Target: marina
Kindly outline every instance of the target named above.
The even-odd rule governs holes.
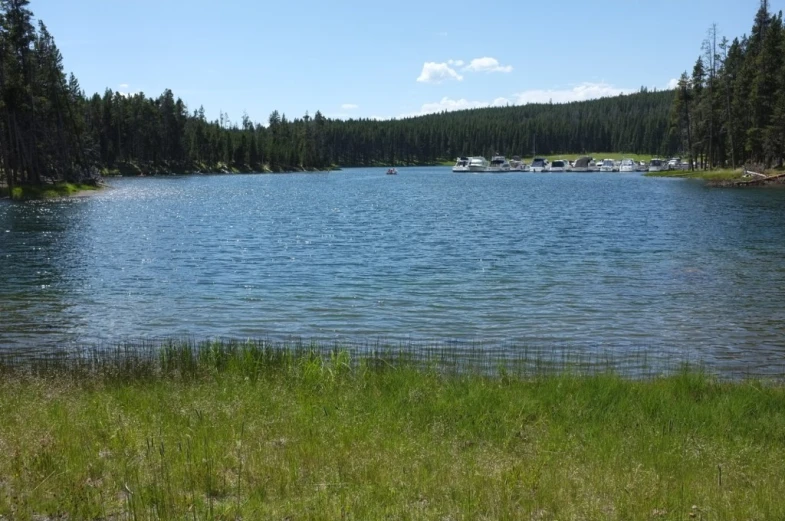
[[[456,162],[452,169],[453,173],[470,173],[543,172],[559,173],[564,172],[614,172],[623,173],[646,172],[657,172],[689,169],[689,163],[677,158],[666,159],[654,158],[649,161],[637,160],[627,157],[621,159],[607,158],[600,159],[587,156],[582,156],[572,160],[562,158],[551,160],[544,157],[535,157],[528,163],[518,155],[514,156],[508,161],[503,155],[495,154],[490,161],[481,156],[463,156],[456,158]]]

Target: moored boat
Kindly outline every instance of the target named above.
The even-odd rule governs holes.
[[[620,172],[632,172],[636,171],[636,163],[632,159],[626,158],[621,161],[619,169]]]
[[[588,172],[590,168],[589,166],[592,161],[592,158],[587,156],[582,156],[577,159],[571,167],[571,172]]]
[[[555,160],[548,166],[548,171],[553,172],[565,172],[569,166],[569,162],[566,160]]]
[[[530,171],[535,172],[541,172],[546,171],[547,167],[548,167],[548,163],[547,159],[543,158],[539,158],[535,157],[532,162],[530,167]]]
[[[458,157],[455,164],[452,169],[452,172],[469,172],[469,165],[470,157]]]
[[[504,156],[498,154],[493,156],[490,163],[486,170],[488,172],[510,172],[511,166]]]
[[[510,171],[526,171],[526,164],[521,160],[520,156],[513,156],[513,158],[509,161],[510,165]]]
[[[489,162],[484,157],[481,156],[469,157],[469,172],[486,172],[489,165]]]
[[[648,172],[660,172],[668,170],[667,163],[663,160],[658,158],[654,158],[649,162]]]
[[[615,163],[613,159],[604,159],[601,164],[599,170],[601,172],[613,172],[615,167]]]

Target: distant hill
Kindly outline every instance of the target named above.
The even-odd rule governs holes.
[[[675,91],[643,92],[568,104],[537,104],[456,111],[389,121],[357,120],[328,120],[325,124],[326,136],[323,153],[329,154],[329,161],[344,165],[364,165],[380,162],[428,163],[464,155],[491,155],[497,151],[508,156],[516,155],[531,156],[533,150],[542,155],[577,153],[596,151],[670,155],[677,146],[669,137],[669,119]]]

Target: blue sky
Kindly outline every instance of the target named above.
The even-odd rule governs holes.
[[[759,0],[611,0],[489,1],[485,2],[409,0],[388,1],[232,0],[31,0],[31,10],[48,26],[64,56],[66,70],[75,73],[87,94],[111,89],[157,96],[168,87],[193,110],[202,104],[211,120],[222,111],[239,123],[244,111],[255,121],[265,122],[275,108],[291,118],[320,110],[329,117],[397,117],[458,108],[543,101],[568,101],[637,90],[642,86],[663,89],[684,70],[691,70],[710,25],[717,22],[719,33],[731,39],[750,31]],[[772,0],[772,12],[785,8],[785,0]]]

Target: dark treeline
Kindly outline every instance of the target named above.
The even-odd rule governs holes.
[[[130,95],[108,90],[102,95],[85,96],[75,76],[64,74],[61,55],[42,21],[36,25],[27,0],[0,0],[0,183],[33,185],[52,180],[83,181],[103,169],[167,172],[176,171],[227,169],[278,171],[381,164],[428,164],[462,155],[490,155],[497,151],[509,155],[578,153],[594,151],[667,154],[680,147],[679,136],[669,132],[674,91],[648,92],[567,104],[542,104],[469,110],[386,121],[328,119],[319,112],[291,119],[275,111],[263,126],[245,115],[238,124],[222,113],[218,120],[207,120],[203,108],[192,111],[168,89],[155,99],[140,93]]]
[[[86,154],[88,148],[81,109],[82,95],[76,79],[72,76],[67,80],[62,68],[62,57],[43,22],[39,22],[37,28],[33,24],[33,15],[27,8],[28,0],[0,0],[0,166],[3,174],[2,179],[13,189],[15,184],[40,184],[44,178],[81,179],[90,174],[91,158]]]
[[[375,162],[394,163],[428,163],[463,155],[491,155],[497,151],[509,155],[530,155],[535,149],[537,154],[580,153],[593,151],[665,154],[675,149],[679,143],[668,138],[669,112],[673,99],[673,91],[649,92],[643,89],[639,93],[596,100],[563,104],[539,104],[458,111],[390,121],[355,120],[343,121],[328,121],[321,148],[330,160],[338,164],[365,165]]]
[[[691,75],[684,72],[681,76],[672,109],[672,131],[685,154],[705,168],[720,166],[737,166],[745,164],[781,165],[785,156],[785,34],[781,12],[775,15],[769,12],[767,0],[762,0],[750,33],[732,41],[719,37],[716,24],[711,26]]]
[[[156,100],[137,94],[129,97],[107,90],[103,97],[96,94],[86,104],[87,129],[92,142],[98,143],[101,164],[111,166],[118,161],[160,164],[173,161],[213,166],[219,164],[260,169],[264,166],[272,170],[328,167],[332,165],[359,166],[378,164],[414,164],[431,163],[461,155],[490,155],[496,151],[509,154],[529,154],[534,147],[541,154],[600,151],[622,151],[638,153],[663,153],[674,147],[668,142],[669,112],[673,99],[673,92],[648,92],[584,102],[559,105],[545,104],[469,110],[387,121],[366,120],[334,120],[323,117],[320,112],[290,120],[276,111],[271,114],[266,126],[254,123],[245,115],[240,125],[230,123],[223,114],[218,121],[207,121],[202,108],[190,114],[183,103],[168,90]]]

